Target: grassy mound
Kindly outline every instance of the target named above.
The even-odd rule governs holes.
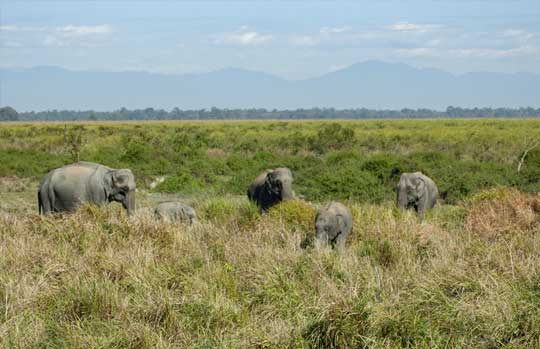
[[[469,212],[466,223],[466,228],[484,237],[490,238],[505,234],[524,232],[536,232],[540,231],[540,196],[523,193],[515,189],[497,188],[481,192],[475,195],[470,199],[466,201],[465,205],[469,206]]]

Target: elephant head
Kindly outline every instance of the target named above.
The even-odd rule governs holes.
[[[327,213],[319,214],[316,218],[316,222],[315,226],[316,230],[316,239],[322,242],[334,244],[336,239],[341,232],[346,230],[345,221],[343,215],[331,215]]]
[[[106,189],[108,193],[108,200],[113,201],[120,202],[127,211],[128,215],[132,214],[135,208],[135,190],[136,186],[135,181],[135,177],[130,169],[120,169],[118,170],[111,170],[106,174],[107,178],[106,183]]]
[[[401,175],[400,180],[397,186],[397,203],[398,207],[404,209],[420,201],[426,192],[426,183],[423,177],[420,173],[405,173]]]
[[[287,168],[278,168],[266,174],[265,187],[270,194],[283,200],[294,199],[294,193],[292,187],[293,179],[291,171]]]
[[[352,230],[352,215],[349,209],[339,202],[330,202],[319,210],[315,219],[315,224],[316,238],[320,243],[343,247],[346,239]]]

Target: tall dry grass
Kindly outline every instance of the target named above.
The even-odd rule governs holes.
[[[393,204],[365,205],[349,203],[354,215],[354,230],[343,252],[302,243],[311,236],[315,207],[299,201],[284,204],[262,217],[243,197],[199,198],[192,200],[202,221],[196,226],[155,222],[149,209],[140,209],[135,217],[128,219],[117,205],[102,209],[87,205],[74,214],[55,217],[40,217],[25,206],[0,211],[0,342],[5,347],[24,348],[45,347],[102,348],[502,348],[540,347],[540,239],[536,198],[514,191],[500,190],[480,195],[459,205],[438,207],[422,223],[410,212],[399,212]],[[518,214],[507,214],[513,206]],[[142,207],[152,202],[143,200]]]

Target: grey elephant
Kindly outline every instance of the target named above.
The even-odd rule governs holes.
[[[271,207],[282,201],[296,198],[292,189],[293,179],[292,172],[287,168],[277,168],[272,170],[268,169],[255,178],[249,187],[247,193],[248,198],[259,206],[261,212],[265,212]]]
[[[163,202],[158,204],[154,212],[157,219],[160,219],[171,222],[180,221],[185,221],[191,224],[197,223],[197,216],[195,211],[192,207],[187,205],[180,202]]]
[[[346,239],[352,231],[352,215],[349,209],[344,205],[338,202],[330,202],[321,208],[316,215],[315,222],[316,238],[320,243],[329,244],[333,247],[338,246],[340,249],[344,247]]]
[[[135,177],[130,169],[113,169],[99,164],[88,162],[78,162],[50,171],[41,181],[38,191],[38,205],[40,214],[47,214],[53,212],[68,212],[73,211],[82,203],[90,202],[99,205],[114,201],[120,202],[127,211],[128,215],[132,214],[135,208]]]
[[[397,188],[397,206],[402,209],[414,208],[420,218],[424,218],[426,211],[434,207],[439,196],[439,192],[437,187],[433,180],[420,172],[416,172],[412,173],[403,173],[400,178]]]

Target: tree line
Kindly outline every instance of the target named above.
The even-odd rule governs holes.
[[[362,108],[351,109],[317,108],[289,110],[266,109],[262,108],[240,109],[224,109],[213,107],[209,109],[191,110],[182,110],[176,107],[169,111],[151,108],[129,110],[124,108],[112,111],[95,111],[91,110],[83,111],[57,110],[18,112],[10,106],[0,108],[0,121],[93,121],[108,120],[115,121],[138,120],[217,120],[240,119],[363,119],[444,118],[461,118],[536,117],[540,117],[540,108],[525,107],[519,108],[465,108],[449,106],[445,111],[426,109],[377,110]]]

